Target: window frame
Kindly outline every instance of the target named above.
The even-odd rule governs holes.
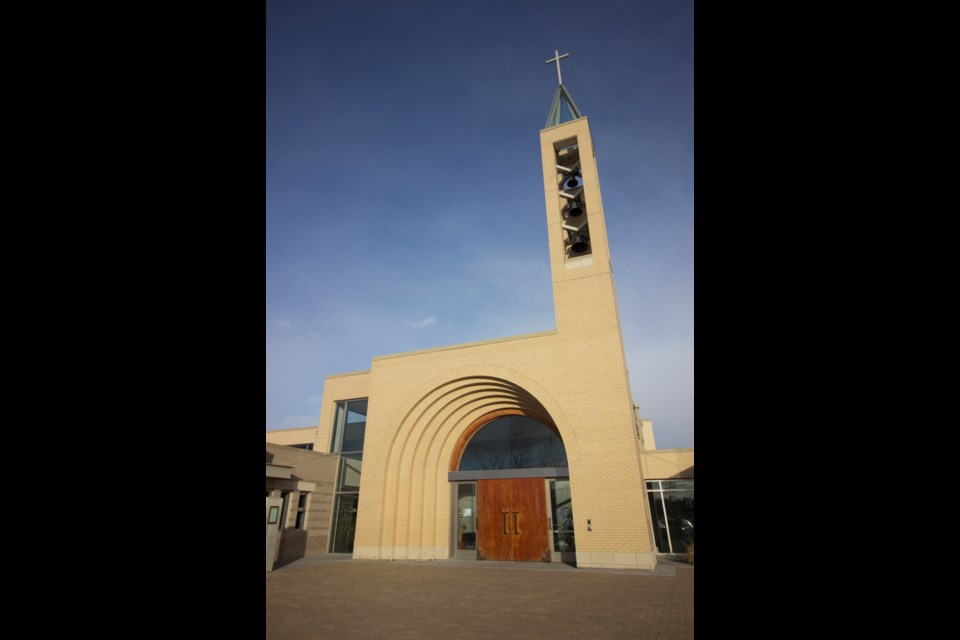
[[[366,417],[369,410],[369,396],[335,401],[334,414],[334,420],[330,442],[330,453],[338,455],[337,473],[335,483],[328,548],[330,553],[349,553],[350,551],[335,551],[338,529],[341,525],[341,502],[345,499],[354,499],[359,502],[359,479],[357,486],[350,485],[348,490],[343,489],[343,480],[346,474],[347,460],[359,461],[358,475],[362,475],[362,457],[366,431]],[[343,451],[342,447],[352,403],[366,402],[366,411],[362,414],[365,418],[363,435],[360,439],[360,448]],[[355,536],[356,520],[356,511],[353,511],[353,523],[343,523],[352,528]],[[353,546],[352,539],[348,545],[350,550]]]

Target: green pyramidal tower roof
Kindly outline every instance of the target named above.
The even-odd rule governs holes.
[[[580,118],[582,115],[572,99],[572,97],[563,85],[559,84],[551,105],[545,128],[553,127],[562,123]]]

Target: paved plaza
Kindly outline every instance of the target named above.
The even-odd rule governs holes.
[[[491,638],[581,640],[629,639],[634,640],[684,640],[694,638],[693,601],[694,568],[676,563],[662,561],[655,572],[578,569],[562,564],[439,561],[353,561],[346,558],[326,557],[304,559],[273,571],[266,583],[266,640],[429,639],[487,640]]]

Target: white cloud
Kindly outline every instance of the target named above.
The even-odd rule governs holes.
[[[276,327],[284,330],[288,329],[292,326],[290,322],[285,320],[275,320],[273,323]]]
[[[408,325],[415,329],[419,329],[424,328],[430,326],[435,326],[438,324],[436,319],[433,315],[423,320],[415,322],[408,322]]]

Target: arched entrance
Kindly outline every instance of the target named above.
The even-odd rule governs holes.
[[[562,561],[564,553],[573,553],[572,507],[569,492],[569,472],[565,448],[556,427],[548,418],[523,410],[502,410],[479,418],[465,430],[455,446],[451,462],[453,510],[454,557],[464,559],[515,561]]]

